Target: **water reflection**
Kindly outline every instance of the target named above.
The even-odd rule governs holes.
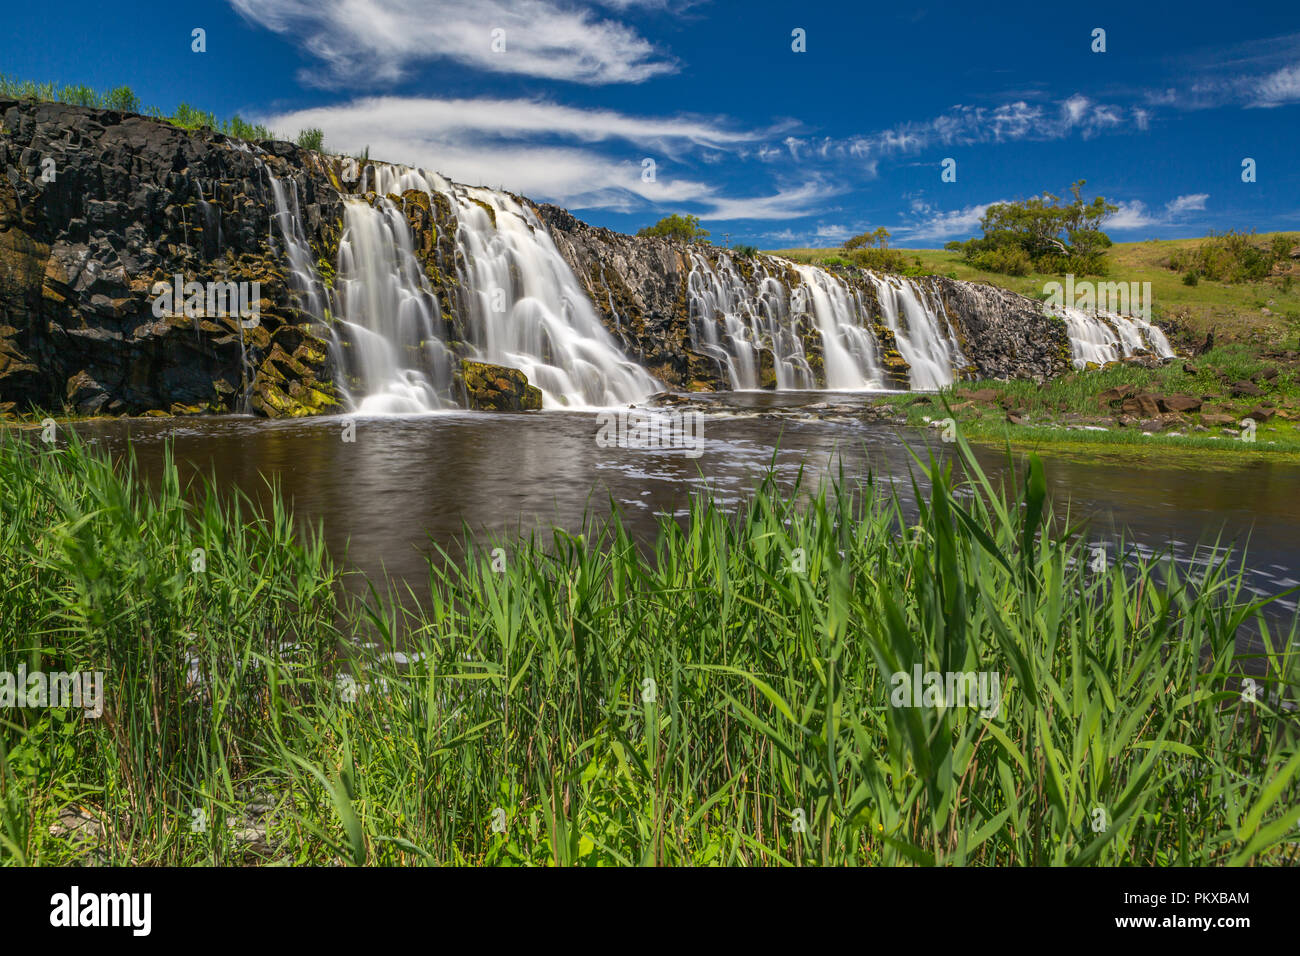
[[[705,455],[692,459],[685,452],[598,447],[595,414],[559,411],[536,414],[455,413],[403,418],[356,418],[355,443],[344,442],[341,418],[278,422],[236,417],[181,420],[125,420],[79,425],[86,437],[120,452],[130,440],[146,474],[157,475],[166,439],[173,440],[176,458],[190,474],[214,474],[219,485],[237,487],[265,501],[268,478],[280,483],[301,522],[322,523],[330,551],[364,572],[420,581],[434,543],[456,553],[464,530],[510,534],[553,526],[578,531],[586,514],[603,515],[611,498],[619,504],[634,535],[653,537],[658,514],[683,514],[692,491],[708,485],[723,503],[738,504],[771,464],[784,488],[792,487],[802,467],[807,488],[830,472],[891,483],[906,503],[912,494],[908,471],[917,469],[906,444],[944,456],[951,451],[931,434],[851,421],[794,420],[712,414],[705,423]],[[1199,542],[1249,543],[1251,565],[1247,583],[1257,593],[1276,593],[1300,580],[1300,498],[1295,493],[1300,467],[1260,459],[1230,470],[1213,470],[1193,457],[1186,465],[1142,465],[1127,457],[1057,454],[1044,456],[1050,494],[1075,519],[1090,519],[1089,537],[1114,552],[1121,533],[1147,551],[1170,549],[1186,562]],[[979,448],[979,458],[995,479],[1010,478],[1004,452]],[[743,401],[754,408],[782,404],[794,396],[755,393]],[[1295,610],[1294,597],[1280,602],[1274,615]],[[819,401],[838,400],[820,392]]]

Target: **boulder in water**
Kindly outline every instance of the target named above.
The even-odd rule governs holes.
[[[468,407],[476,410],[501,411],[541,410],[542,405],[542,394],[540,389],[529,384],[526,376],[516,369],[466,359],[462,361],[461,377],[463,381]]]

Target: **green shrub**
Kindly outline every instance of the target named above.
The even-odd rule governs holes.
[[[850,258],[853,264],[860,268],[883,272],[902,272],[909,267],[906,255],[899,250],[886,248],[868,248],[856,248],[850,254]]]
[[[141,105],[139,99],[130,87],[122,86],[111,90],[103,97],[103,106],[108,109],[131,113],[139,113]]]
[[[672,214],[660,220],[655,225],[639,229],[636,235],[646,237],[661,237],[691,243],[706,243],[710,235],[710,231],[700,228],[700,221],[697,216]]]
[[[59,101],[65,104],[97,108],[101,107],[101,99],[95,90],[83,85],[64,87],[59,94]]]
[[[299,131],[296,141],[297,145],[301,148],[318,152],[323,151],[323,131],[318,128],[310,128]]]
[[[1025,276],[1031,271],[1033,264],[1028,254],[1021,248],[1014,246],[1003,246],[979,253],[971,260],[973,265],[983,270],[1013,276]]]
[[[1259,241],[1253,230],[1249,232],[1230,230],[1224,233],[1212,232],[1196,246],[1173,251],[1168,260],[1168,265],[1172,270],[1186,274],[1196,272],[1199,278],[1232,283],[1262,280],[1270,276],[1276,264],[1289,256],[1290,241],[1284,236],[1275,236],[1269,244]]]

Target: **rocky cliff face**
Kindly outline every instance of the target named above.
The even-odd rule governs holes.
[[[281,251],[272,239],[275,205],[268,174],[271,170],[296,192],[306,231],[325,247],[339,217],[340,198],[312,156],[287,143],[269,143],[261,156],[218,133],[186,131],[140,116],[52,104],[0,100],[0,402],[55,410],[64,405],[85,414],[254,410],[269,415],[308,414],[334,406],[328,347],[290,292]],[[183,308],[154,314],[154,282],[172,283],[178,274],[187,282],[259,282],[258,325],[244,329],[237,315],[185,316]]]
[[[245,411],[276,417],[340,410],[337,384],[352,381],[347,338],[331,343],[329,299],[347,195],[374,201],[364,169],[359,179],[347,175],[345,162],[276,142],[253,147],[210,131],[188,132],[146,117],[64,105],[0,100],[0,412],[68,408],[82,414],[175,414]],[[738,257],[726,250],[623,235],[587,225],[556,206],[533,206],[624,352],[675,389],[718,389],[728,384],[720,367],[693,344],[688,279],[696,262],[728,267],[749,283],[767,275],[791,291],[803,281],[791,262],[768,256]],[[1068,368],[1070,351],[1063,323],[1045,317],[1033,301],[990,287],[933,277],[915,280],[941,300],[968,365],[959,373],[984,377],[1049,377]],[[457,220],[445,197],[411,190],[392,198],[409,221],[415,251],[443,312],[440,335],[454,354],[469,357]],[[172,283],[177,275],[185,282],[259,282],[258,322],[247,328],[236,313],[189,315],[178,305],[155,312],[155,283]],[[295,278],[281,228],[291,217],[317,293],[313,301]],[[821,374],[821,335],[808,315],[792,319],[814,377]],[[889,373],[904,384],[907,372],[884,325],[876,322],[875,333]],[[876,289],[863,272],[841,268],[835,274],[872,307]],[[274,179],[290,212],[278,218]],[[765,385],[774,382],[768,354],[761,372]]]
[[[631,237],[585,224],[564,209],[542,204],[537,213],[552,231],[556,244],[629,354],[639,359],[651,372],[675,388],[726,388],[726,378],[714,362],[692,349],[689,326],[692,312],[687,281],[693,266],[685,245],[658,238]],[[1068,369],[1071,355],[1067,331],[1061,321],[1045,316],[1039,303],[1001,288],[932,276],[912,280],[941,301],[968,365],[956,371],[969,378],[1049,378]],[[715,270],[724,256],[752,289],[757,273],[775,277],[790,290],[804,282],[788,260],[762,254],[745,258],[718,247],[699,245],[691,250]],[[859,269],[840,267],[829,270],[862,297],[869,313],[881,315],[876,288]],[[795,329],[815,373],[820,370],[820,334],[808,318],[795,321]],[[878,322],[875,329],[886,363],[895,362],[900,384],[906,384],[906,363],[900,363],[888,329]]]

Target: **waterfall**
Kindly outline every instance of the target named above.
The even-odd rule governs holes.
[[[726,373],[733,389],[755,389],[773,383],[777,389],[881,390],[888,387],[868,295],[827,270],[811,265],[790,265],[802,279],[791,294],[761,259],[753,261],[751,278],[744,277],[729,254],[721,253],[715,265],[699,253],[691,250],[692,270],[688,279],[692,341],[697,351],[713,358]],[[964,363],[941,300],[913,280],[865,273],[876,294],[882,324],[892,332],[900,354],[911,366],[910,386],[919,389],[934,389],[953,382],[954,366]],[[820,347],[823,376],[815,376],[800,331],[805,329]],[[771,356],[774,374],[772,383],[760,382],[764,352]]]
[[[450,406],[453,377],[453,359],[439,332],[443,323],[439,305],[414,251],[410,226],[403,212],[388,198],[380,196],[373,207],[363,200],[349,199],[344,206],[344,232],[339,244],[336,292],[338,307],[335,341],[345,373],[345,391],[350,405],[363,414],[415,414]]]
[[[291,191],[286,190],[283,182],[259,159],[259,164],[268,177],[275,204],[273,219],[274,228],[278,228],[283,246],[283,254],[287,259],[290,271],[290,290],[299,298],[299,307],[318,321],[325,319],[327,296],[319,278],[311,249],[303,231],[296,182],[290,179]]]
[[[954,338],[944,305],[937,295],[927,295],[916,282],[903,278],[867,273],[875,286],[885,324],[894,334],[899,353],[910,366],[910,385],[917,389],[937,389],[954,382],[954,366],[965,362]]]
[[[758,389],[761,385],[760,352],[772,354],[775,385],[779,389],[806,389],[814,387],[814,375],[806,357],[791,314],[789,297],[783,284],[769,273],[761,262],[754,263],[754,279],[747,282],[728,255],[722,254],[716,269],[698,252],[690,251],[692,269],[688,277],[691,340],[697,351],[714,359],[726,371],[732,390]],[[719,320],[726,338],[719,337]]]
[[[264,164],[275,203],[273,225],[289,267],[289,284],[305,312],[330,325],[348,407],[370,414],[425,413],[454,405],[459,355],[517,369],[542,392],[543,407],[596,408],[639,402],[665,386],[622,350],[630,345],[602,270],[614,334],[608,329],[535,209],[506,192],[456,184],[423,169],[368,163],[361,179],[371,200],[346,196],[333,295],[322,285],[303,229],[296,181],[277,179]],[[713,359],[732,390],[884,390],[895,386],[905,361],[909,389],[932,390],[951,385],[966,362],[938,282],[863,271],[855,277],[762,255],[737,257],[726,251],[687,248],[688,331],[694,352]],[[1067,308],[1052,312],[1065,322],[1076,366],[1103,364],[1140,352],[1173,355],[1162,332],[1142,318]],[[429,197],[431,208],[454,216],[456,254],[438,268],[456,272],[452,301],[440,302],[425,270],[401,196],[413,190]]]
[[[1050,308],[1049,313],[1062,319],[1066,324],[1071,344],[1073,363],[1078,368],[1083,368],[1089,363],[1102,365],[1142,352],[1150,352],[1162,358],[1172,357],[1173,352],[1164,333],[1157,327],[1139,317],[1098,310],[1091,312],[1072,307]]]
[[[344,207],[343,233],[339,243],[334,302],[323,285],[303,229],[296,182],[290,180],[290,189],[259,160],[269,180],[275,204],[274,224],[278,227],[289,268],[290,287],[306,312],[329,327],[335,359],[343,374],[340,386],[346,405],[354,411],[374,415],[427,413],[454,404],[450,397],[452,371],[451,356],[437,330],[441,318],[438,303],[414,254],[410,228],[400,210],[388,198],[380,196],[373,207],[361,199],[347,198]]]
[[[373,166],[376,191],[399,194],[410,188],[447,197],[458,221],[457,241],[464,263],[459,272],[466,337],[476,359],[519,369],[542,393],[544,407],[606,407],[640,401],[664,386],[621,352],[537,215],[506,193],[450,183],[438,175],[407,167]]]
[[[812,266],[798,265],[796,269],[803,279],[821,338],[826,388],[840,390],[885,388],[874,332],[860,296],[826,271]]]

